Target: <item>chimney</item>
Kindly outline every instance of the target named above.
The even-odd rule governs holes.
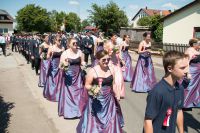
[[[146,5],[145,9],[147,10],[148,9]]]

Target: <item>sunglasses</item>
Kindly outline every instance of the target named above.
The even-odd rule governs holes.
[[[60,42],[61,40],[62,39],[58,39],[56,40]]]
[[[73,44],[72,42],[73,46],[77,45],[77,42],[73,42]]]
[[[107,62],[105,61],[109,62],[110,60],[110,58],[106,58],[102,59],[102,62]]]

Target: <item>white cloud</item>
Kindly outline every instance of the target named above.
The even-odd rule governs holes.
[[[138,5],[134,5],[132,4],[128,6],[131,10],[135,10],[139,9],[139,6]]]
[[[71,5],[79,5],[79,2],[75,0],[70,0],[69,3]]]
[[[174,9],[178,9],[178,6],[171,3],[167,3],[161,6],[164,7]]]

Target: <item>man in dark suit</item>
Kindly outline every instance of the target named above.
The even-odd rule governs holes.
[[[61,44],[65,49],[66,51],[67,47],[67,38],[65,33],[63,33],[61,37],[62,37],[61,40]]]
[[[77,44],[79,49],[82,51],[83,51],[82,43],[82,39],[80,31],[75,38],[78,44]]]
[[[39,47],[42,42],[41,41],[40,37],[37,35],[35,37],[34,35],[34,40],[32,41],[31,50],[31,57],[33,61],[34,59],[34,63],[36,75],[39,75],[38,71],[40,66],[40,60],[41,62],[39,51]]]
[[[88,30],[86,33],[86,37],[84,38],[83,38],[82,42],[83,52],[85,56],[85,61],[87,66],[88,64],[88,58],[90,54],[91,62],[95,61],[94,60],[94,42],[92,36],[91,38],[91,34]]]

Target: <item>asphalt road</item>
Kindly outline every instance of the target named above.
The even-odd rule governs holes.
[[[3,107],[4,115],[0,114],[0,133],[3,129],[13,133],[45,133],[75,133],[75,129],[79,120],[66,120],[61,117],[58,117],[57,112],[57,103],[50,102],[43,98],[42,93],[42,88],[37,87],[38,78],[35,74],[31,69],[30,65],[26,63],[22,56],[16,53],[7,57],[0,56],[0,107],[1,113]],[[126,83],[126,98],[120,101],[125,121],[125,126],[123,130],[128,133],[141,133],[143,129],[143,124],[144,114],[146,103],[146,93],[136,93],[131,91],[130,87],[130,83]],[[185,132],[192,133],[200,133],[200,109],[193,109],[192,111],[188,111],[184,113],[185,119]],[[164,73],[163,68],[159,65],[155,65],[155,71],[157,79],[160,80]],[[152,60],[158,63],[160,62],[160,59],[156,58]],[[132,64],[135,65],[135,62]]]

